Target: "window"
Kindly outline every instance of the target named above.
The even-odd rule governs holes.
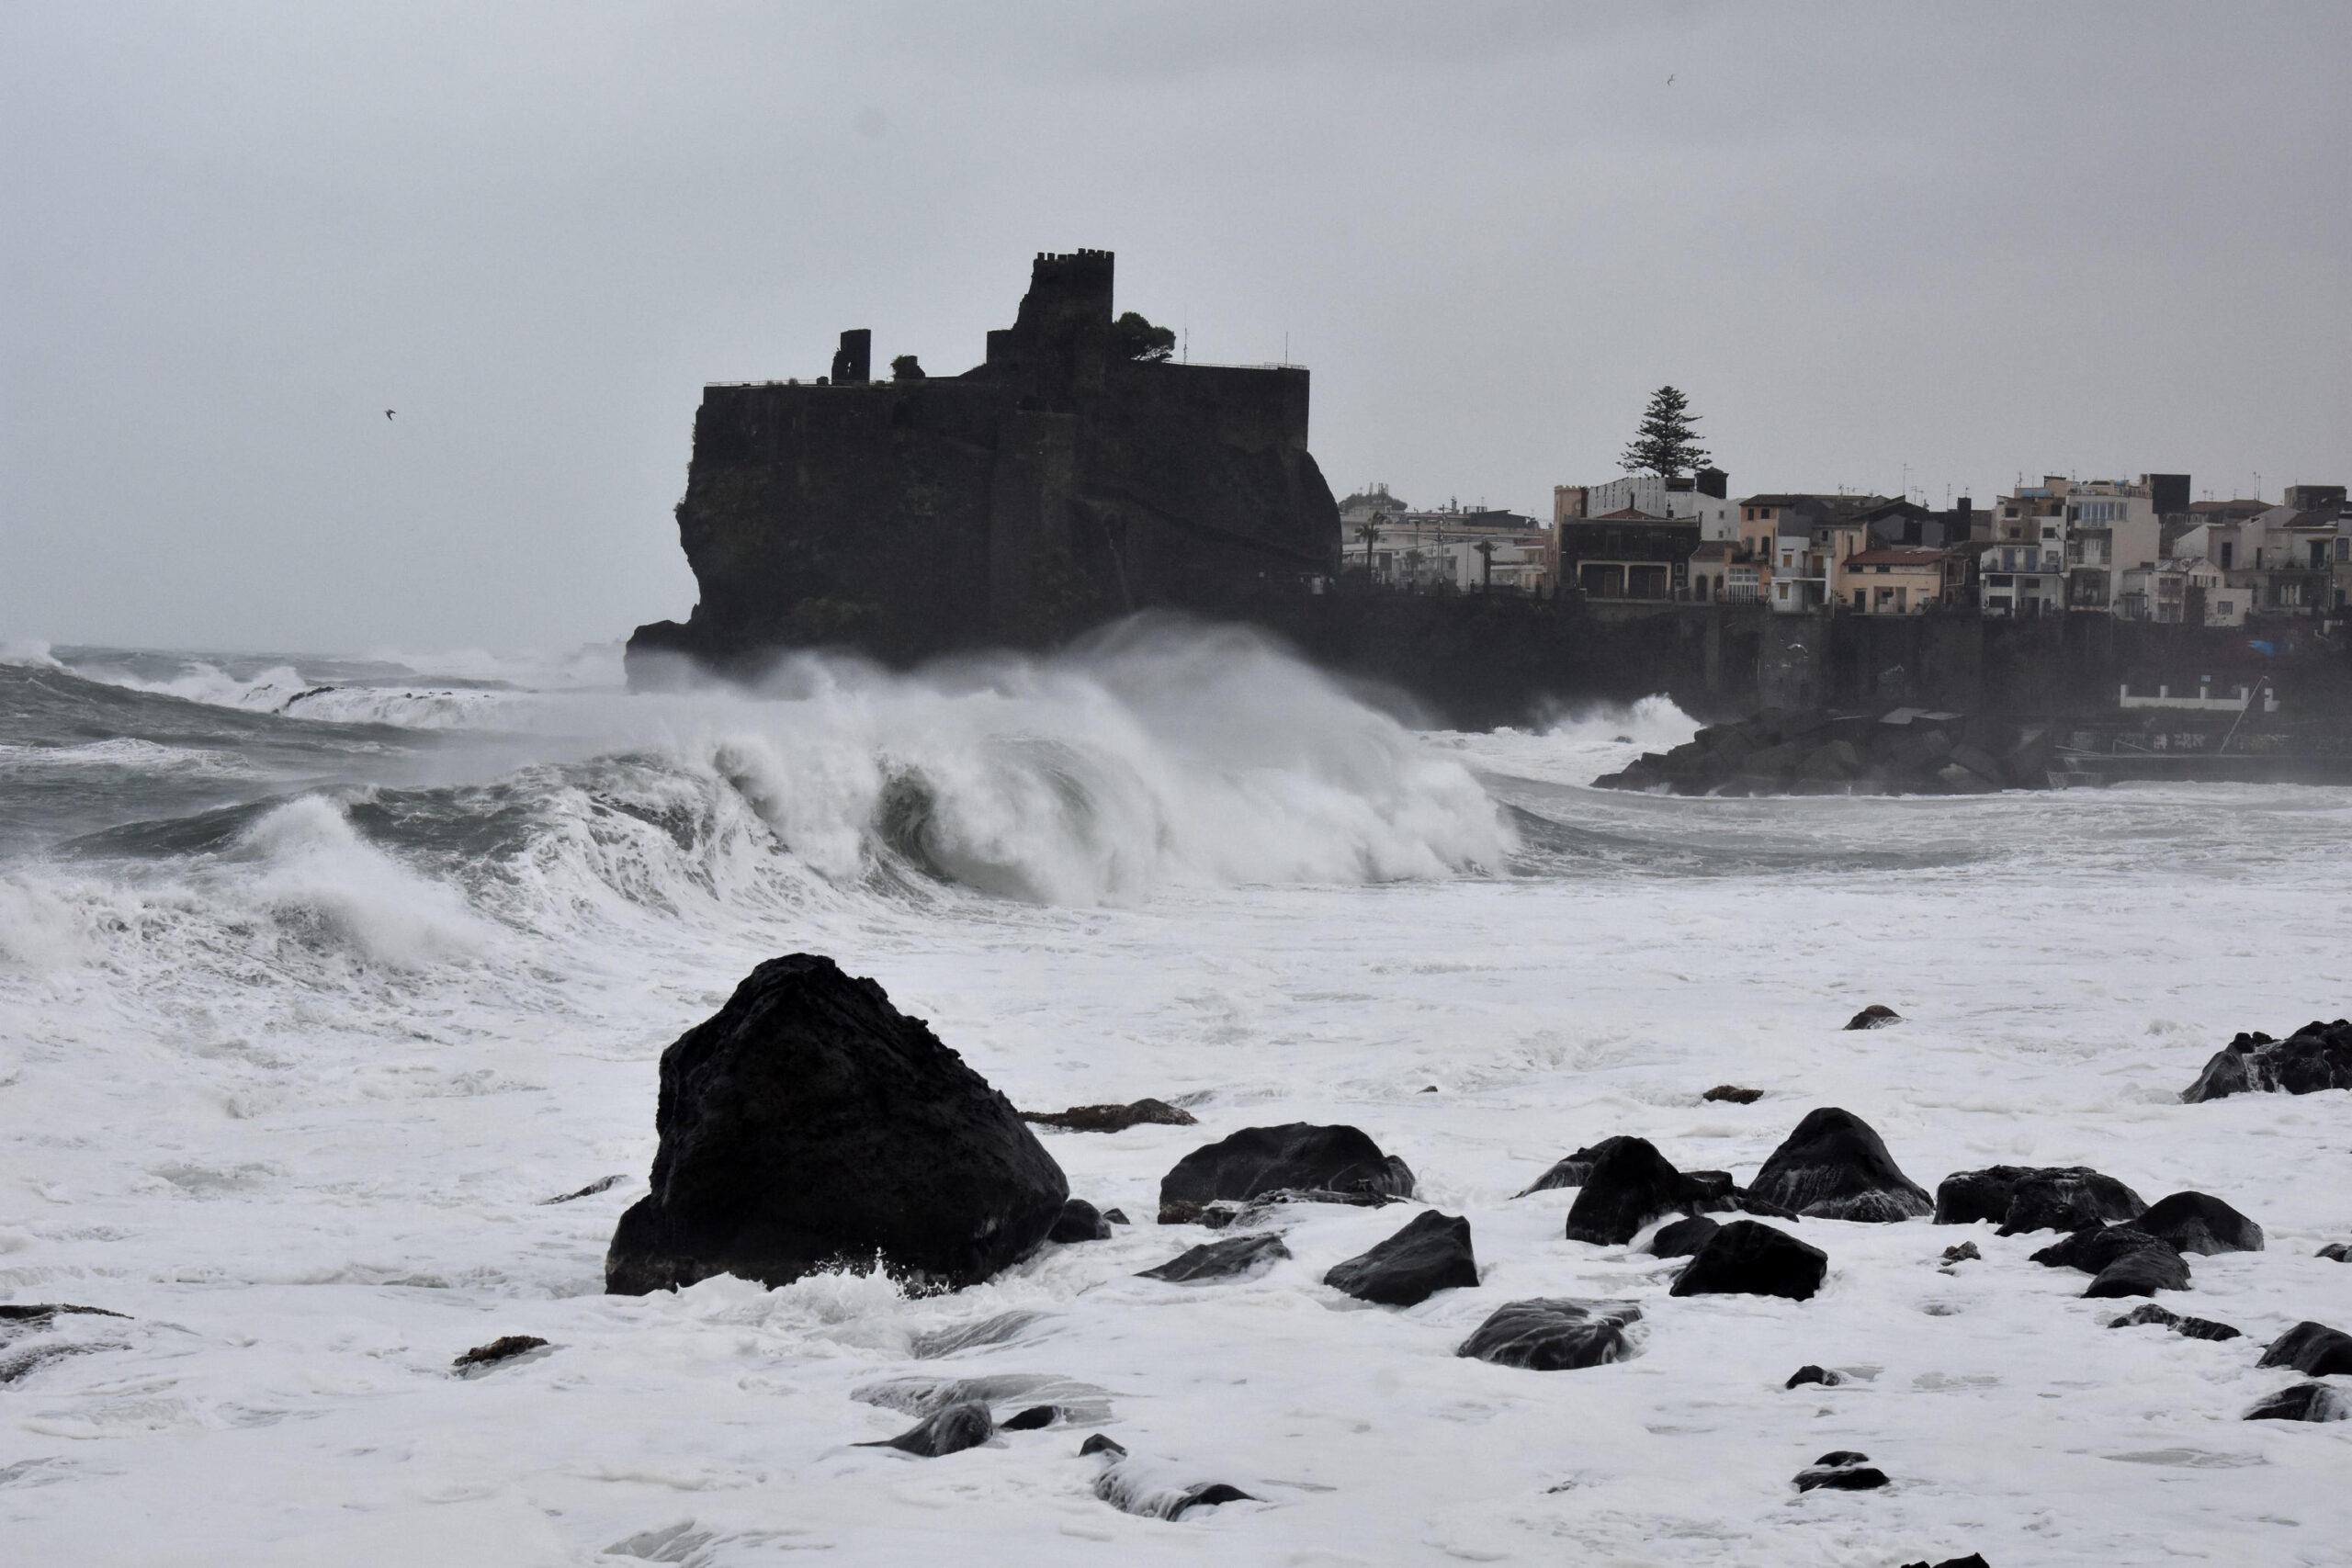
[[[1785,602],[1788,596],[1788,585],[1784,583],[1776,584],[1776,597],[1780,600]]]
[[[2220,566],[2225,571],[2233,569],[2234,543],[2230,541],[2223,541],[2220,547]]]

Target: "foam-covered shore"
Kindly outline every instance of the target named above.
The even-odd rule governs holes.
[[[769,1562],[801,1548],[880,1563],[927,1552],[1028,1561],[1493,1561],[1886,1564],[1982,1551],[1991,1562],[2331,1562],[2352,1515],[2337,1486],[2352,1428],[2237,1419],[2280,1382],[2248,1349],[2307,1316],[2344,1324],[2352,1275],[2312,1253],[2352,1230],[2339,1177],[2352,1096],[2176,1098],[2222,1040],[2343,1012],[2334,886],[2352,843],[2352,791],[2227,786],[1961,800],[1668,800],[1583,787],[1684,722],[1666,709],[1583,716],[1546,734],[1411,737],[1323,685],[1227,651],[1115,667],[1006,668],[916,683],[812,666],[769,703],[540,698],[519,768],[511,738],[228,728],[213,715],[140,709],[143,745],[224,756],[243,773],[183,783],[153,818],[45,803],[50,832],[0,866],[0,1298],[79,1302],[130,1314],[72,1327],[96,1346],[0,1389],[0,1518],[24,1557],[74,1562]],[[1424,1201],[1471,1218],[1485,1280],[1401,1312],[1355,1304],[1318,1281],[1412,1211],[1303,1210],[1285,1261],[1250,1280],[1186,1288],[1132,1278],[1199,1237],[1148,1224],[1033,1260],[964,1294],[910,1300],[878,1278],[827,1276],[771,1292],[725,1280],[641,1300],[602,1295],[603,1248],[651,1157],[654,1057],[761,958],[802,948],[873,976],[1021,1105],[1179,1098],[1202,1124],[1046,1139],[1078,1195],[1147,1218],[1159,1177],[1184,1151],[1244,1124],[1353,1122],[1415,1168]],[[1812,1302],[1666,1296],[1672,1264],[1561,1238],[1570,1191],[1509,1197],[1568,1149],[1622,1132],[1743,1180],[1812,1107],[1863,1115],[1917,1181],[1992,1163],[2094,1164],[2148,1195],[2200,1188],[2261,1222],[2268,1250],[2196,1259],[2195,1291],[2167,1303],[2245,1328],[2232,1344],[2101,1326],[2115,1310],[1989,1229],[1803,1222],[1831,1273]],[[904,1429],[906,1413],[855,1397],[888,1379],[1035,1372],[1099,1389],[1146,1480],[1232,1483],[1261,1499],[1166,1523],[1106,1505],[1066,1427],[926,1462],[851,1445]],[[1547,1375],[1455,1359],[1453,1347],[1496,1303],[1530,1295],[1633,1297],[1645,1308],[1644,1353],[1619,1365]],[[30,800],[54,773],[163,789],[153,756],[32,763],[0,753],[0,792]],[[1895,1483],[1877,1494],[1794,1493],[1790,1477],[1833,1449],[1862,1450]],[[1011,1342],[919,1359],[916,1337],[1017,1309],[1043,1314]],[[551,1340],[545,1357],[457,1380],[450,1358],[510,1332]],[[1900,1029],[1841,1032],[1863,1001],[1895,1004]],[[1781,1387],[1808,1361],[1859,1374],[1837,1389]],[[1702,1102],[1723,1081],[1765,1089],[1752,1106]],[[1966,1236],[1985,1257],[1943,1273],[1940,1249]],[[611,1173],[608,1191],[543,1205]]]

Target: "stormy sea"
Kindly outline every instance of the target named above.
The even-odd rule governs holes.
[[[2181,1093],[2240,1030],[2284,1034],[2346,1011],[2352,789],[2169,784],[1960,798],[1671,799],[1588,785],[1696,727],[1663,698],[1491,734],[1447,733],[1238,632],[1131,626],[1056,658],[978,660],[907,675],[818,657],[783,662],[758,686],[628,694],[612,649],[541,660],[405,654],[369,660],[15,646],[0,671],[0,1555],[22,1563],[484,1563],[1060,1562],[1810,1564],[2335,1563],[2352,1539],[2352,1425],[2244,1418],[2301,1374],[2260,1361],[2301,1321],[2352,1328],[2352,1267],[2317,1254],[2352,1235],[2352,1095],[2256,1093],[2184,1104]],[[945,1293],[850,1266],[770,1289],[729,1277],[631,1297],[604,1289],[616,1220],[649,1190],[660,1055],[765,959],[800,952],[871,978],[1021,1109],[1163,1100],[1193,1124],[1037,1134],[1078,1197],[1132,1219]],[[2142,1303],[2085,1297],[2089,1273],[2032,1261],[2057,1231],[1804,1216],[1767,1220],[1826,1256],[1811,1296],[1670,1293],[1688,1259],[1564,1234],[1577,1186],[1526,1191],[1562,1156],[1622,1134],[1744,1186],[1809,1113],[1834,1106],[1864,1122],[1920,1192],[1989,1166],[2093,1167],[2145,1201],[2204,1192],[2259,1224],[2263,1247],[2195,1253],[2162,1306],[2242,1331],[2220,1339],[2113,1321]],[[1216,1233],[1157,1223],[1160,1179],[1190,1151],[1244,1128],[1297,1122],[1354,1126],[1414,1173],[1404,1203],[1295,1202],[1248,1222],[1283,1240],[1248,1270],[1189,1283],[1138,1277]],[[1635,1304],[1613,1359],[1547,1371],[1457,1354],[1498,1305],[1533,1299]],[[1351,1298],[1324,1278],[1428,1208],[1467,1219],[1477,1279],[1400,1308]],[[940,1461],[877,1446],[952,1396],[1049,1415]],[[1797,1485],[1837,1453],[1885,1483]],[[514,1335],[546,1343],[459,1371],[462,1352]],[[1899,1023],[1845,1028],[1873,1003]]]

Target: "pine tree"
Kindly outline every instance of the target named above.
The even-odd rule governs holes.
[[[1635,439],[1625,448],[1621,460],[1627,473],[1650,472],[1671,479],[1707,464],[1710,454],[1695,443],[1696,417],[1688,413],[1689,400],[1682,392],[1668,384],[1652,394]]]

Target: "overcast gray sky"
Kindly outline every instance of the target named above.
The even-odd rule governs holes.
[[[1546,514],[1553,483],[1608,478],[1647,391],[1666,380],[1688,390],[1736,491],[1899,487],[1989,495],[2027,473],[2190,470],[2200,494],[2352,478],[2352,15],[2342,4],[1952,6],[1206,5],[111,5],[0,7],[0,637],[285,649],[566,647],[686,611],[694,598],[672,524],[702,381],[820,374],[840,327],[872,325],[877,358],[913,351],[934,374],[966,369],[1012,311],[1037,249],[1116,249],[1121,302],[1186,331],[1193,358],[1311,366],[1315,449],[1337,492],[1378,479],[1417,503],[1457,496]]]

